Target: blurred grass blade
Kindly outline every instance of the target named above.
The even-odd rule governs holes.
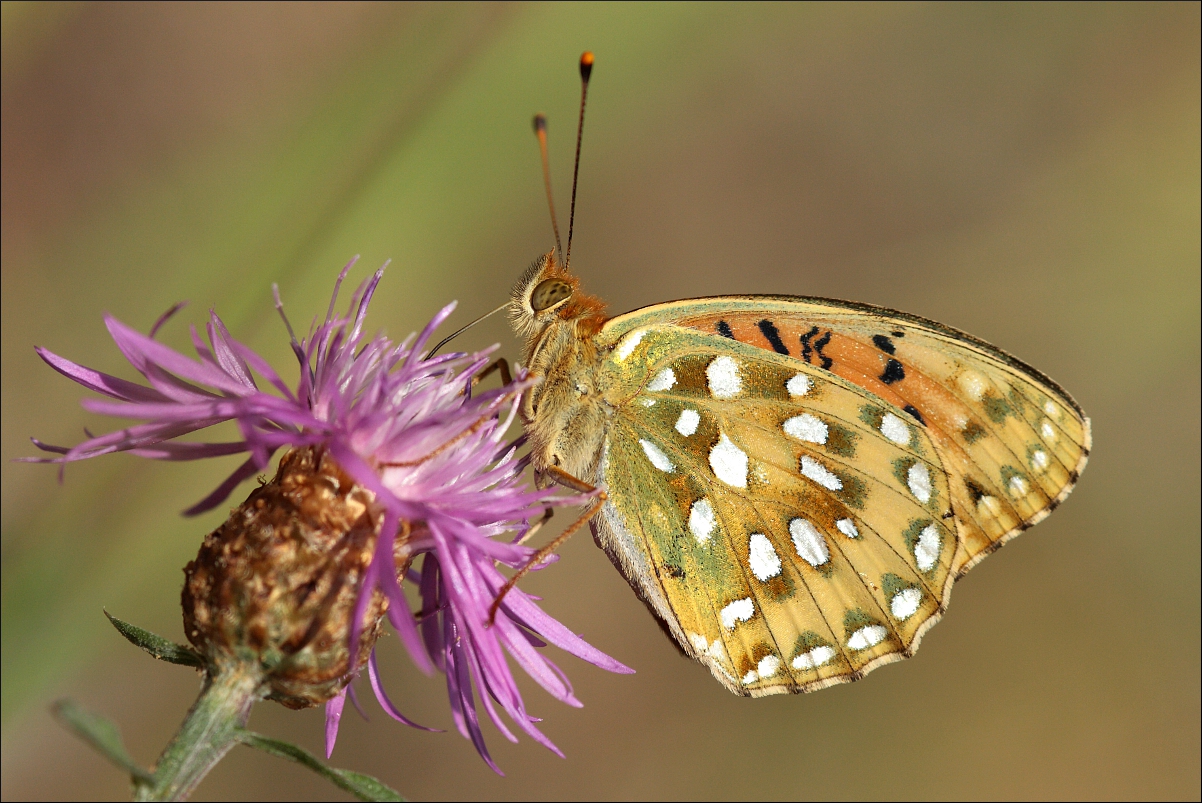
[[[157,659],[181,665],[203,668],[204,662],[200,654],[188,647],[183,646],[124,621],[104,611],[105,615],[117,630],[129,641]]]
[[[151,773],[136,764],[124,747],[118,727],[108,719],[87,711],[71,700],[63,698],[55,702],[51,709],[56,719],[99,752],[115,765],[129,773],[136,783],[141,782],[149,783],[152,779]]]
[[[340,788],[351,793],[358,799],[368,801],[398,801],[405,800],[397,792],[372,776],[347,770],[330,768],[310,753],[290,743],[272,739],[247,730],[239,730],[237,740],[245,745],[259,749],[272,755],[290,760],[305,766],[322,776]]]

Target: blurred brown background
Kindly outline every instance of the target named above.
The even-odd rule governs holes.
[[[459,324],[503,301],[515,276],[551,243],[530,116],[547,111],[558,198],[567,203],[580,51],[595,50],[573,265],[616,312],[672,298],[729,292],[797,293],[850,298],[907,310],[974,332],[1047,372],[1075,394],[1095,422],[1095,453],[1077,491],[1054,516],[973,571],[915,659],[811,696],[738,700],[677,654],[587,536],[573,539],[558,566],[527,583],[567,625],[639,672],[626,678],[562,657],[585,708],[567,709],[527,683],[527,703],[568,758],[491,733],[490,744],[508,778],[494,777],[459,735],[411,732],[369,704],[370,724],[348,713],[333,763],[377,775],[411,798],[1199,798],[1199,510],[1200,40],[1199,4],[675,6],[537,5],[72,5],[3,3],[3,798],[124,798],[125,780],[49,720],[48,701],[66,694],[117,720],[136,759],[150,764],[198,690],[194,674],[144,657],[111,630],[101,608],[180,641],[179,571],[221,515],[183,521],[177,512],[207,493],[234,464],[150,464],[122,455],[73,466],[60,487],[52,469],[9,462],[32,451],[29,434],[63,444],[114,425],[79,410],[80,391],[36,360],[34,345],[131,377],[100,322],[105,310],[143,329],[176,299],[191,299],[185,323],[215,306],[234,332],[280,364],[293,364],[269,298],[275,281],[300,326],[324,309],[336,270],[357,252],[364,272],[391,258],[372,322],[401,337],[454,297]],[[339,794],[312,774],[262,754],[239,748],[199,788],[198,799],[319,799]],[[382,655],[394,699],[418,721],[451,727],[442,679],[421,677],[389,638]],[[322,716],[262,704],[251,721],[257,730],[319,750]],[[517,346],[497,320],[462,344]],[[173,324],[166,341],[185,347],[186,326]]]

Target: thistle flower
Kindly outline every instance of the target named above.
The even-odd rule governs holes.
[[[587,497],[530,488],[521,477],[527,462],[516,455],[521,443],[505,437],[528,379],[475,395],[471,380],[487,365],[489,352],[422,357],[430,336],[455,308],[447,305],[419,334],[399,344],[362,334],[367,308],[384,270],[379,270],[355,291],[345,317],[334,314],[337,292],[354,261],[340,272],[326,318],[302,341],[289,331],[301,374],[293,391],[261,356],[231,337],[220,318],[211,313],[206,342],[191,328],[198,361],[157,342],[153,336],[179,306],[160,318],[147,337],[109,316],[105,323],[118,347],[149,384],[137,384],[86,368],[41,348],[37,353],[56,371],[109,399],[86,399],[86,410],[142,422],[65,449],[33,441],[61,464],[121,451],[160,460],[191,460],[247,452],[247,459],[217,488],[185,513],[193,515],[219,506],[242,481],[264,470],[277,450],[288,448],[275,479],[255,491],[207,541],[185,572],[185,632],[212,666],[253,657],[265,672],[266,694],[293,707],[327,703],[327,754],[332,751],[348,685],[365,666],[376,698],[391,716],[412,725],[390,701],[378,678],[373,646],[385,614],[419,669],[445,673],[454,722],[496,772],[481,731],[476,698],[505,738],[517,741],[500,712],[534,739],[558,754],[528,713],[508,662],[511,658],[555,699],[580,707],[565,674],[538,649],[547,642],[611,672],[633,671],[589,645],[515,588],[504,598],[490,626],[488,609],[507,580],[497,566],[522,567],[535,553],[518,540],[548,505],[581,504]],[[231,442],[182,442],[181,437],[225,421],[236,421],[243,439]],[[400,587],[405,578],[416,584],[422,607],[415,617]],[[277,392],[261,390],[256,375]]]

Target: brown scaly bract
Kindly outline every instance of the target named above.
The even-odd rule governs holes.
[[[350,659],[348,636],[363,574],[372,558],[383,511],[372,493],[357,485],[320,447],[294,450],[282,458],[276,477],[253,492],[228,520],[206,538],[197,557],[186,566],[182,597],[186,638],[214,664],[233,662],[243,655],[259,657],[274,699],[296,710],[328,701],[345,686],[347,677],[363,668],[379,636],[388,601],[380,591],[373,592],[353,663]],[[405,565],[403,542],[397,540],[399,565]]]

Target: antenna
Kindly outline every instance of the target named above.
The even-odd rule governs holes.
[[[572,187],[567,251],[564,260],[565,269],[569,266],[571,246],[574,226],[574,214],[580,158],[584,116],[587,97],[588,85],[594,61],[594,55],[591,51],[587,51],[582,54],[579,67],[582,81],[582,91],[578,125],[575,160]]]
[[[533,124],[535,132],[539,142],[546,193],[556,244],[556,249],[563,260],[564,252],[560,238],[552,192],[552,188],[549,165],[546,127],[547,123],[545,114],[539,113],[534,117]]]
[[[510,306],[510,301],[468,323],[441,341],[425,355],[424,360],[428,360],[433,357],[436,352],[453,339],[467,330],[486,319]]]

